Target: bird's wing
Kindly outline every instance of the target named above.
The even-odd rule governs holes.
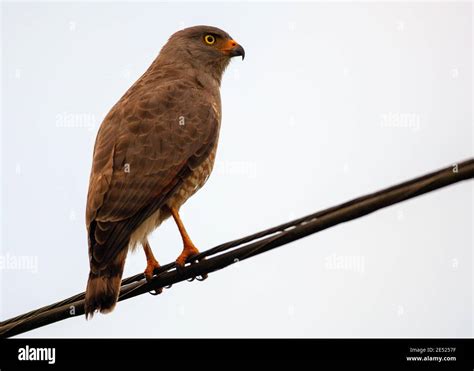
[[[168,197],[181,183],[209,154],[217,139],[219,128],[219,116],[209,97],[203,90],[188,86],[182,81],[154,89],[125,95],[112,109],[102,124],[96,140],[87,202],[86,221],[88,227],[91,268],[98,270],[103,269],[122,249],[127,248],[131,233],[147,218],[164,205]]]

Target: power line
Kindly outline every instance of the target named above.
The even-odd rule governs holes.
[[[150,282],[146,282],[143,273],[122,280],[119,302],[145,293],[155,291],[161,288],[168,288],[172,285],[179,282],[200,277],[238,262],[344,222],[355,219],[373,212],[377,210],[458,182],[469,179],[474,177],[474,159],[470,159],[368,195],[363,196],[344,203],[233,241],[222,244],[203,252],[193,258],[193,262],[177,272],[175,263],[170,263],[155,270],[155,276]],[[8,337],[23,333],[52,323],[84,314],[84,293],[80,293],[64,300],[15,317],[0,323],[0,337]]]

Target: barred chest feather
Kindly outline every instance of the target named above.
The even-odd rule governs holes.
[[[200,166],[196,168],[190,176],[184,181],[179,189],[175,193],[167,202],[168,207],[173,207],[179,209],[181,205],[185,203],[187,199],[199,190],[206,182],[212,171],[215,159],[216,152],[217,148],[217,142],[208,157]]]
[[[217,148],[217,141],[207,159],[199,166],[185,179],[178,190],[170,197],[166,203],[168,207],[173,207],[178,209],[195,193],[205,184],[213,169]],[[133,249],[140,244],[143,244],[149,234],[154,230],[165,220],[171,216],[169,209],[166,207],[157,211],[142,223],[132,234],[130,239],[129,248]]]

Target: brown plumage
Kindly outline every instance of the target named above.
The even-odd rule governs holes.
[[[102,123],[96,139],[87,202],[86,219],[89,243],[90,271],[86,292],[85,305],[86,316],[93,315],[96,310],[105,313],[111,311],[117,301],[124,265],[128,250],[140,244],[144,247],[147,259],[146,278],[150,279],[158,266],[147,240],[147,235],[172,215],[176,222],[183,239],[184,248],[176,263],[182,266],[190,256],[198,252],[184,229],[178,213],[180,206],[203,185],[212,171],[218,140],[221,119],[220,84],[223,73],[232,56],[244,56],[244,50],[225,32],[217,28],[206,26],[197,26],[182,30],[172,35],[155,60],[148,69],[113,107]]]

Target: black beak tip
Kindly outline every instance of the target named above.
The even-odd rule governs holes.
[[[240,46],[241,51],[242,61],[245,59],[245,52],[244,48]]]
[[[232,57],[239,56],[243,57],[242,58],[243,61],[245,57],[245,52],[244,48],[240,45],[238,45],[233,49],[232,53]]]
[[[242,61],[245,59],[245,52],[244,48],[240,46],[241,51]]]

